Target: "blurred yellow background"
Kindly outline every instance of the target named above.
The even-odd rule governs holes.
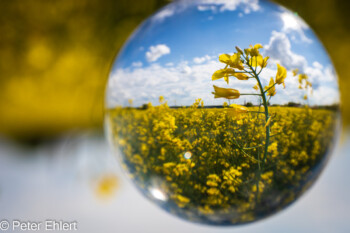
[[[67,131],[91,128],[101,128],[103,123],[104,90],[110,67],[119,49],[130,34],[140,22],[169,1],[163,0],[109,0],[53,1],[39,0],[35,1],[25,0],[0,1],[0,134],[23,140],[37,140],[58,135]],[[343,117],[345,125],[350,124],[350,102],[346,101],[350,96],[350,75],[347,71],[349,65],[348,54],[350,54],[350,28],[347,1],[343,0],[276,0],[278,2],[296,12],[311,26],[324,44],[332,59],[339,77],[343,107]]]

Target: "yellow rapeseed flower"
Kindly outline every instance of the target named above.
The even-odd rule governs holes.
[[[230,88],[224,88],[218,87],[214,85],[213,84],[214,90],[216,92],[212,92],[213,95],[214,93],[214,98],[221,98],[232,99],[236,99],[240,97],[240,94],[238,90]]]
[[[257,44],[253,46],[251,44],[249,49],[245,49],[247,50],[246,54],[248,52],[252,57],[260,55],[259,50],[260,48],[264,48],[263,47],[261,44]]]
[[[274,81],[272,77],[271,77],[269,85],[265,87],[265,90],[267,90],[269,96],[274,96],[276,94],[276,90]]]
[[[240,70],[243,70],[244,68],[243,64],[240,58],[240,54],[236,53],[232,55],[232,56],[228,54],[221,54],[219,57],[219,61],[228,65],[233,68],[236,68]]]
[[[287,76],[287,72],[286,68],[282,66],[279,64],[277,64],[277,70],[275,82],[278,84],[283,84],[285,87],[284,81]]]
[[[224,79],[228,84],[229,82],[229,76],[231,76],[235,74],[235,70],[231,68],[225,68],[227,69],[222,69],[215,71],[213,75],[212,74],[212,79],[213,81],[219,79],[224,78]]]
[[[250,62],[248,62],[252,65],[251,66],[255,67],[259,66],[263,68],[267,66],[267,62],[269,58],[268,56],[264,58],[260,54],[257,56],[251,57]]]

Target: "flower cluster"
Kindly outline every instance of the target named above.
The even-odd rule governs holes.
[[[257,44],[248,48],[244,49],[244,53],[239,47],[236,47],[237,52],[232,55],[227,54],[223,54],[219,56],[219,61],[225,64],[225,68],[216,71],[212,76],[213,81],[223,78],[229,84],[230,77],[233,77],[243,81],[243,80],[256,79],[258,83],[254,86],[254,90],[261,91],[261,96],[266,94],[271,97],[276,94],[276,90],[275,86],[282,84],[285,89],[285,79],[287,76],[287,71],[284,67],[277,63],[277,71],[275,79],[271,77],[269,84],[263,88],[259,76],[263,69],[267,66],[269,57],[263,57],[260,53],[259,49],[263,48],[262,44]],[[213,93],[215,98],[235,99],[239,98],[241,94],[238,90],[230,88],[224,88],[214,85],[214,91]],[[261,69],[258,71],[258,67]],[[248,93],[243,95],[249,95]]]
[[[108,112],[108,120],[112,127],[113,141],[123,154],[122,161],[132,178],[145,190],[150,190],[154,185],[153,180],[158,180],[156,187],[160,188],[167,198],[168,206],[172,211],[184,217],[198,218],[197,221],[209,221],[214,217],[220,221],[234,223],[252,221],[260,215],[267,202],[271,204],[270,209],[279,208],[291,202],[301,192],[302,188],[311,178],[314,170],[320,163],[329,146],[333,136],[334,118],[335,113],[329,110],[277,107],[270,107],[270,112],[274,117],[274,121],[270,123],[271,135],[265,167],[258,168],[258,164],[263,162],[261,156],[264,152],[266,132],[264,115],[258,113],[259,107],[248,107],[233,105],[222,108],[210,109],[200,107],[200,99],[190,108],[173,109],[164,104],[146,109],[126,108],[117,108]],[[274,200],[272,205],[268,200]],[[231,210],[236,214],[231,216]]]

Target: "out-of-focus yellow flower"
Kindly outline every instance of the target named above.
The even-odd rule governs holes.
[[[249,112],[249,109],[247,107],[235,104],[231,104],[230,107],[234,109],[237,113],[245,113]]]
[[[267,90],[269,96],[274,96],[276,94],[276,90],[274,81],[272,77],[271,78],[268,86],[265,87],[265,90]]]
[[[308,99],[308,96],[306,95],[304,95],[303,99],[306,100]]]
[[[283,84],[284,88],[285,86],[285,85],[284,81],[287,76],[287,72],[286,68],[282,66],[279,64],[277,64],[277,72],[275,82],[278,84]]]
[[[249,78],[249,76],[243,73],[236,73],[232,75],[235,76],[237,79],[242,80],[248,80]]]
[[[243,70],[244,68],[243,64],[240,58],[240,54],[236,53],[232,55],[232,56],[228,54],[221,54],[219,57],[219,61],[228,65],[233,68],[236,68],[240,70]]]
[[[308,80],[308,76],[305,74],[299,74],[298,79],[300,80],[298,80],[300,84],[301,84],[303,80]]]
[[[252,87],[256,90],[259,90],[259,84],[258,83],[254,86]]]
[[[238,90],[230,88],[224,88],[218,87],[214,85],[213,84],[214,90],[215,91],[211,93],[214,94],[214,98],[221,98],[232,99],[236,99],[240,97],[240,92]]]
[[[118,187],[118,180],[116,176],[114,175],[110,175],[110,174],[102,177],[99,181],[97,185],[96,194],[97,192],[98,197],[103,198],[108,198],[112,197],[115,193]]]
[[[130,106],[133,104],[133,100],[131,99],[129,99],[128,102]]]
[[[296,76],[298,74],[299,70],[297,67],[296,69],[292,70],[293,76]]]
[[[308,87],[312,88],[312,86],[311,82],[308,81],[309,78],[307,74],[299,74],[298,78],[299,84],[299,89],[302,89],[303,87],[303,81],[305,80],[304,84],[304,88],[307,89]]]
[[[164,101],[164,97],[163,96],[159,96],[159,103],[163,103]]]
[[[215,71],[213,75],[212,74],[212,79],[213,81],[216,80],[223,78],[224,78],[224,79],[228,84],[229,82],[229,76],[231,76],[235,74],[235,70],[231,68],[225,68],[227,69],[222,69]]]
[[[190,199],[184,196],[178,194],[178,195],[175,196],[175,199],[179,207],[182,208],[186,206],[190,201]]]
[[[312,88],[312,83],[311,83],[308,81],[306,81],[305,87],[307,88],[308,87]]]

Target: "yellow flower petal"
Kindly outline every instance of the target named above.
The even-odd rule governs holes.
[[[255,44],[254,47],[254,49],[259,49],[264,47],[260,44]]]
[[[225,78],[225,80],[228,84],[228,77],[233,75],[235,72],[235,70],[231,68],[225,68],[227,69],[222,69],[215,71],[213,75],[212,74],[212,79],[213,81],[218,79]]]
[[[276,90],[274,81],[272,77],[271,77],[269,85],[265,87],[265,90],[267,90],[269,96],[274,96],[276,94]]]
[[[239,53],[237,53],[233,54],[230,58],[230,60],[231,60],[229,65],[233,68],[236,68],[240,70],[243,70],[244,68],[243,64],[241,60],[240,55]]]
[[[259,66],[263,68],[267,66],[267,61],[269,58],[268,56],[264,58],[259,54],[260,55],[251,57],[250,62],[251,66],[255,67]]]
[[[228,54],[221,54],[219,57],[219,61],[228,65],[232,68],[236,68],[243,71],[244,67],[240,57],[241,55],[240,53],[236,53],[232,55],[232,56]]]
[[[230,59],[231,56],[228,54],[221,54],[219,57],[219,61],[221,62],[229,65]]]
[[[286,68],[285,68],[279,64],[277,64],[277,71],[275,81],[277,84],[281,84],[285,82],[284,81],[287,75],[287,71]]]

